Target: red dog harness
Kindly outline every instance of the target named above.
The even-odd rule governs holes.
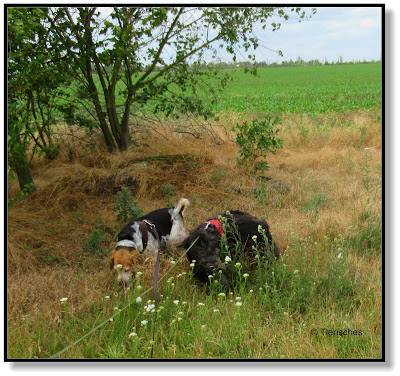
[[[220,221],[216,219],[212,219],[205,222],[213,225],[214,225],[219,233],[222,235],[224,235],[224,230],[223,232],[222,226]]]

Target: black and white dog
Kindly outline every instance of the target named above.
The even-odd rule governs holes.
[[[112,251],[110,269],[116,269],[118,273],[118,282],[126,286],[130,285],[133,276],[135,272],[133,267],[139,255],[155,259],[159,250],[168,247],[179,245],[186,236],[185,228],[183,218],[185,208],[189,205],[189,201],[182,197],[177,203],[174,208],[168,208],[158,209],[136,219],[125,226],[119,234],[116,248]]]
[[[259,247],[263,243],[265,248],[260,250],[267,255],[273,255],[279,259],[280,250],[275,243],[270,232],[267,222],[242,211],[227,211],[206,221],[190,232],[189,236],[183,241],[182,246],[185,250],[192,246],[187,253],[187,257],[190,262],[195,261],[193,272],[196,278],[203,282],[209,281],[209,275],[215,275],[216,279],[220,274],[220,281],[224,286],[228,287],[229,283],[225,271],[225,266],[220,256],[220,252],[219,248],[221,237],[225,235],[230,249],[235,250],[234,243],[240,241],[247,255],[254,256],[253,247],[256,241]],[[226,228],[235,233],[234,235],[230,234],[225,234],[220,219],[226,222]],[[263,231],[267,239],[266,245],[262,233]]]

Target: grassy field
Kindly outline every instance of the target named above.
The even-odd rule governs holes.
[[[232,81],[224,92],[219,96],[217,104],[211,107],[215,112],[220,113],[231,111],[249,114],[278,113],[286,112],[293,113],[306,113],[310,116],[315,116],[322,113],[331,112],[337,112],[342,113],[362,109],[373,110],[377,107],[381,109],[381,64],[370,64],[314,66],[278,68],[263,68],[258,70],[258,76],[254,76],[241,70],[236,71],[232,76]]]
[[[224,141],[216,144],[212,138],[195,139],[189,135],[173,134],[166,139],[154,132],[126,152],[113,155],[106,153],[100,139],[94,147],[85,147],[65,135],[60,138],[60,158],[50,163],[35,155],[32,164],[37,193],[19,199],[17,182],[9,180],[8,197],[14,199],[8,213],[8,323],[7,342],[9,358],[47,358],[56,354],[58,359],[95,358],[149,358],[152,344],[155,358],[375,359],[382,357],[382,331],[381,166],[380,65],[360,66],[280,68],[281,79],[269,73],[272,69],[262,70],[271,81],[266,109],[274,108],[281,114],[279,128],[284,148],[268,158],[269,170],[257,175],[237,164],[238,147],[230,141],[234,136],[226,130],[245,119],[260,115],[264,110],[264,100],[260,99],[265,86],[249,76],[237,74],[238,80],[220,100],[221,122],[211,125]],[[123,186],[128,187],[144,213],[165,206],[180,196],[192,201],[187,211],[186,226],[191,229],[215,213],[228,209],[240,209],[266,219],[283,254],[279,262],[266,266],[262,259],[251,264],[244,258],[234,259],[228,266],[236,283],[229,292],[212,283],[209,289],[192,279],[190,262],[176,250],[162,256],[160,298],[154,342],[152,337],[154,313],[152,288],[153,266],[145,259],[137,265],[138,276],[134,287],[126,292],[119,289],[109,267],[109,256],[121,226],[114,210],[118,193]],[[174,154],[178,152],[186,156],[172,164],[133,162],[137,157]],[[334,82],[347,82],[347,92],[342,84],[335,86]],[[268,182],[259,176],[273,178]]]

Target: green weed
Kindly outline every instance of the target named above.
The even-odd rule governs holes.
[[[321,192],[317,192],[313,197],[307,200],[305,204],[301,209],[303,211],[310,215],[312,219],[318,219],[320,208],[324,206],[327,203],[326,194]]]
[[[117,218],[120,223],[127,223],[143,215],[143,211],[142,211],[137,203],[133,200],[131,192],[128,188],[124,187],[118,192],[116,201],[115,203],[114,212],[117,212]]]
[[[174,207],[174,205],[171,199],[172,197],[176,196],[176,192],[178,188],[172,184],[167,184],[163,189],[163,195],[164,193],[167,197],[168,203],[168,207]]]
[[[106,245],[106,241],[108,234],[103,232],[103,230],[99,228],[95,228],[89,235],[87,241],[83,244],[82,251],[83,254],[87,253],[91,255],[102,256],[106,255],[109,252]]]

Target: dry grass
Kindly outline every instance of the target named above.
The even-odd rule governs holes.
[[[284,140],[284,148],[267,159],[271,169],[263,174],[289,187],[289,192],[274,187],[274,182],[261,181],[236,165],[237,148],[228,138],[224,128],[217,125],[215,132],[226,141],[218,145],[185,135],[170,135],[168,140],[153,133],[137,147],[111,156],[100,149],[85,149],[64,139],[64,144],[69,146],[68,153],[63,152],[57,162],[47,163],[35,156],[33,162],[33,173],[38,192],[21,200],[16,200],[8,215],[8,310],[10,347],[14,345],[12,332],[25,316],[38,317],[55,329],[59,312],[59,299],[64,296],[71,296],[71,311],[84,310],[115,288],[113,277],[108,269],[108,256],[101,259],[82,254],[82,246],[97,224],[102,223],[109,234],[109,250],[114,246],[115,234],[120,228],[113,211],[117,190],[128,185],[144,213],[167,205],[167,199],[163,189],[170,184],[176,187],[174,198],[185,197],[191,201],[186,222],[189,229],[213,214],[226,209],[239,209],[267,219],[279,245],[284,251],[290,242],[290,233],[294,231],[301,237],[311,236],[317,241],[326,237],[350,236],[352,231],[362,225],[366,215],[379,221],[381,212],[380,182],[381,176],[381,137],[380,128],[373,116],[365,112],[338,116],[330,115],[317,119],[284,117],[280,134]],[[368,288],[375,301],[379,302],[381,285],[380,258],[363,255],[362,250],[348,258],[349,271]],[[281,342],[276,351],[287,358],[308,356],[315,344],[311,339],[301,344],[291,341]],[[159,163],[133,162],[138,157],[180,153],[188,157],[171,165]],[[265,336],[273,342],[278,330],[297,333],[302,330],[310,330],[288,320],[280,329],[265,328]],[[362,306],[357,311],[357,321],[369,330],[373,324],[363,315]],[[16,181],[9,181],[8,193],[10,198],[19,194]],[[325,342],[326,349],[320,351],[328,357],[336,357],[334,347]],[[317,207],[318,213],[313,213],[311,204],[320,194],[325,199]],[[144,267],[144,284],[150,285],[152,276],[151,270]],[[224,125],[234,125],[237,120],[233,116],[223,119]],[[327,316],[314,325],[327,326]],[[374,338],[372,346],[379,350],[380,343]],[[169,266],[164,260],[163,271]]]

